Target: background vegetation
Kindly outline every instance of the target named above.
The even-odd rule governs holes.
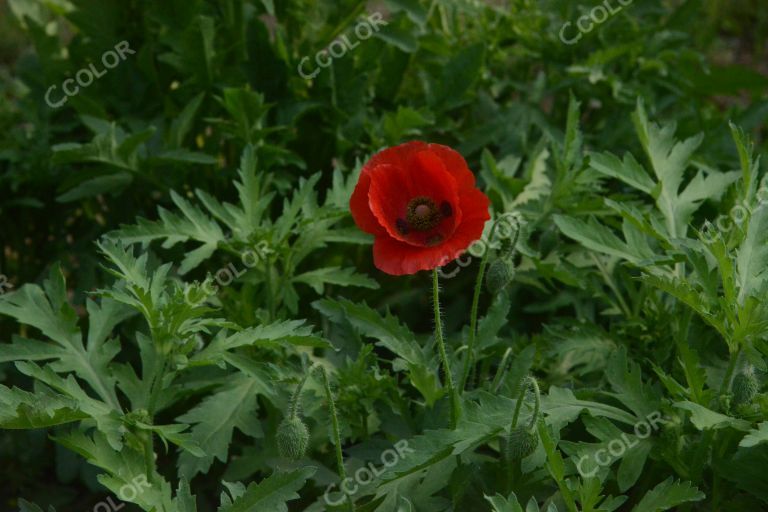
[[[289,463],[276,452],[276,430],[288,411],[291,394],[312,365],[326,369],[337,411],[346,470],[350,475],[402,439],[415,451],[353,496],[357,510],[521,510],[627,510],[754,511],[768,508],[768,488],[762,468],[768,460],[768,397],[764,390],[768,336],[765,169],[768,104],[768,14],[759,0],[634,1],[571,45],[560,40],[561,28],[601,4],[562,0],[162,0],[0,0],[0,271],[14,286],[0,297],[0,508],[40,510],[90,510],[138,473],[154,484],[125,509],[175,511],[201,510],[334,510],[322,498],[326,486],[340,482],[327,397],[320,374],[311,371],[299,405],[311,436],[305,458]],[[356,229],[346,207],[361,164],[380,148],[414,139],[444,143],[462,152],[493,202],[494,217],[513,212],[523,220],[512,283],[497,295],[483,293],[474,364],[463,396],[464,418],[453,430],[432,336],[431,283],[426,273],[397,279],[373,269],[369,238]],[[450,361],[458,379],[466,359],[472,293],[480,257],[441,284]],[[528,375],[535,376],[543,394],[537,449],[521,461],[503,455],[516,403],[525,401],[520,422],[533,416],[533,397],[522,393]],[[137,52],[56,109],[45,103],[46,93],[123,41]],[[387,26],[307,81],[296,69],[372,13],[381,13]],[[667,420],[661,429],[588,478],[575,468],[654,411]],[[231,264],[243,275],[213,293],[203,283]],[[246,269],[241,258],[246,251],[259,257]]]

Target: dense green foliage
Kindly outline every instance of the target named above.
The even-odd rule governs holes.
[[[768,511],[768,390],[768,181],[765,168],[768,107],[768,13],[760,0],[607,0],[601,4],[561,0],[9,0],[0,8],[0,509],[28,512],[97,510],[99,502],[153,512],[310,510],[551,512]],[[433,282],[427,272],[405,277],[388,276],[372,266],[371,238],[354,226],[347,207],[362,164],[380,148],[415,139],[447,144],[464,155],[493,204],[483,241],[437,273],[447,358],[458,399],[453,403],[435,331]],[[98,76],[69,96],[67,82],[91,65]],[[340,53],[324,68],[325,47]],[[109,51],[120,58],[114,66],[104,64]]]

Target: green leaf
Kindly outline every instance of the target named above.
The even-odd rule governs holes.
[[[413,333],[388,312],[384,317],[364,303],[354,303],[344,299],[336,301],[329,299],[313,302],[313,307],[335,322],[345,319],[353,326],[358,333],[378,340],[378,345],[386,348],[398,356],[394,366],[398,369],[407,369],[412,383],[422,394],[431,406],[442,394],[435,373],[436,366],[433,355],[418,343]]]
[[[90,417],[79,409],[78,401],[63,395],[55,394],[45,388],[35,393],[31,393],[15,388],[11,389],[0,385],[0,427],[7,429],[30,429],[45,428],[81,420]]]
[[[184,145],[184,140],[191,129],[197,112],[205,96],[205,92],[201,92],[191,99],[178,116],[174,120],[171,126],[169,137],[171,144],[175,147],[180,148]]]
[[[44,512],[39,506],[31,502],[29,502],[23,499],[19,499],[18,503],[19,507],[19,512]],[[49,506],[47,510],[49,512],[56,512],[56,510],[53,506]]]
[[[178,490],[174,499],[174,512],[197,512],[197,508],[195,496],[191,494],[189,484],[187,479],[182,477],[179,482]]]
[[[316,471],[315,467],[305,467],[291,472],[277,472],[261,482],[250,484],[242,495],[232,499],[224,493],[222,497],[222,503],[217,512],[288,512],[287,502],[300,498],[297,492]]]
[[[547,416],[550,422],[560,426],[570,423],[576,419],[582,412],[587,411],[594,416],[613,419],[629,425],[634,425],[637,420],[635,416],[615,407],[601,403],[577,399],[572,390],[551,386],[548,395],[542,397],[542,410]]]
[[[242,347],[250,346],[257,347],[274,347],[284,345],[290,345],[314,347],[330,347],[329,343],[324,339],[314,335],[312,327],[305,324],[305,320],[288,320],[265,325],[261,325],[248,328],[227,336],[224,331],[220,331],[211,343],[189,360],[193,363],[218,363],[227,352]]]
[[[567,236],[580,243],[589,249],[629,261],[637,265],[641,262],[654,256],[653,253],[637,253],[626,243],[613,233],[610,229],[593,219],[585,221],[572,217],[563,215],[555,215],[554,220],[559,229]]]
[[[689,482],[674,482],[672,477],[670,477],[656,486],[644,496],[641,500],[632,510],[632,512],[658,512],[668,510],[687,502],[698,501],[705,499],[704,493],[700,491]]]
[[[659,409],[660,405],[660,397],[648,386],[643,383],[641,370],[638,364],[628,358],[626,348],[622,346],[613,355],[606,370],[606,377],[615,391],[612,395],[624,404],[636,414],[638,418],[643,418]]]
[[[374,34],[374,37],[379,39],[405,53],[415,53],[419,45],[418,40],[414,35],[410,27],[404,27],[398,24],[393,23],[389,23]]]
[[[117,407],[113,407],[102,401],[92,398],[80,385],[71,373],[65,378],[57,374],[50,366],[41,367],[31,362],[17,362],[16,367],[21,373],[38,381],[37,385],[43,384],[57,391],[66,397],[73,399],[77,404],[77,409],[94,420],[99,430],[114,450],[121,450],[123,446],[123,437],[125,430],[121,420],[121,410]]]
[[[768,443],[768,421],[764,421],[758,425],[758,428],[752,430],[743,438],[739,444],[739,447],[750,448],[762,443]]]
[[[111,323],[105,326],[100,314],[96,314],[92,328],[94,332],[87,345],[83,344],[82,334],[77,324],[77,316],[74,310],[67,302],[64,276],[59,267],[54,267],[44,285],[45,291],[37,285],[27,284],[14,293],[0,296],[0,313],[16,318],[19,322],[37,328],[54,343],[44,343],[16,338],[12,345],[0,345],[0,361],[56,359],[55,370],[61,373],[72,372],[89,384],[102,400],[119,410],[119,406],[114,388],[114,381],[107,366],[119,350],[118,342],[105,342],[104,338],[115,324],[126,318],[126,312],[112,302],[106,305],[112,318]],[[98,312],[98,306],[89,303],[89,310]]]
[[[539,200],[550,195],[552,187],[552,182],[547,172],[547,160],[549,159],[550,153],[546,147],[541,146],[534,156],[529,162],[526,171],[526,175],[531,177],[529,181],[521,192],[517,195],[511,205],[516,208],[531,202]]]
[[[632,488],[637,482],[642,474],[643,469],[653,446],[650,442],[640,442],[627,451],[622,459],[617,472],[617,481],[620,492],[625,492]]]
[[[768,488],[765,484],[765,469],[768,465],[768,446],[761,444],[754,447],[746,448],[740,447],[732,458],[720,461],[720,463],[712,466],[712,470],[725,480],[735,483],[739,489],[760,499],[763,504],[768,504]]]
[[[740,128],[729,122],[731,133],[737,148],[742,174],[742,194],[746,203],[751,204],[756,194],[759,175],[760,157],[754,158],[754,145],[749,136]]]
[[[161,165],[167,162],[188,163],[206,165],[214,165],[218,163],[218,161],[215,157],[208,154],[189,150],[184,148],[177,149],[171,149],[165,150],[157,154],[153,158],[154,161]]]
[[[195,457],[205,457],[205,452],[198,446],[196,442],[192,440],[190,435],[182,432],[188,428],[188,425],[173,424],[167,425],[150,425],[137,421],[136,425],[139,429],[150,431],[159,436],[164,443],[167,441],[181,448]]]
[[[134,177],[130,173],[124,172],[118,172],[99,176],[83,181],[56,197],[56,201],[63,203],[76,201],[84,198],[91,197],[110,192],[119,192],[133,182]]]
[[[698,404],[687,401],[675,402],[672,406],[692,412],[691,421],[696,428],[700,430],[729,428],[733,428],[737,430],[746,431],[750,430],[750,423],[744,420],[735,418],[718,413]]]
[[[590,163],[591,167],[602,174],[619,179],[631,186],[648,194],[651,194],[655,186],[654,182],[645,170],[630,153],[625,153],[623,161],[611,153],[589,153]]]
[[[440,109],[449,109],[459,104],[475,82],[479,79],[484,62],[486,45],[478,43],[461,49],[442,69],[442,78],[438,84],[436,104]]]
[[[201,210],[179,195],[172,191],[171,198],[182,214],[173,213],[161,207],[159,211],[160,220],[155,222],[139,219],[136,226],[125,226],[116,232],[112,232],[109,236],[128,244],[140,242],[144,243],[163,238],[166,239],[164,247],[169,248],[181,242],[196,241],[202,244],[197,249],[187,252],[179,268],[179,273],[184,274],[195,268],[212,255],[217,248],[219,243],[225,241],[225,236],[220,226]]]
[[[684,180],[685,172],[693,154],[703,141],[703,135],[692,137],[680,143],[675,140],[676,125],[672,123],[661,126],[648,120],[642,100],[638,99],[637,108],[633,118],[637,134],[648,158],[658,183],[652,190],[659,210],[664,214],[669,237],[674,239],[685,235],[692,215],[705,199],[721,197],[728,185],[737,180],[739,176],[739,172],[723,173],[714,172],[705,177],[700,170],[681,193],[680,188]],[[634,168],[631,176],[639,177],[639,170]]]
[[[768,239],[766,235],[768,231],[768,205],[763,204],[754,211],[749,221],[747,229],[747,234],[739,248],[737,259],[737,282],[739,291],[738,300],[739,304],[743,305],[747,297],[754,297],[758,298],[764,296],[768,279]]]
[[[97,430],[91,438],[80,430],[73,430],[56,436],[54,440],[83,457],[91,464],[107,472],[99,475],[97,480],[120,500],[135,503],[145,510],[160,509],[164,510],[171,509],[171,487],[163,477],[155,472],[148,476],[144,455],[142,451],[132,449],[127,445],[121,449],[116,449],[107,442],[103,434]]]
[[[354,268],[326,267],[306,272],[293,277],[292,281],[297,282],[301,282],[310,285],[316,293],[322,294],[324,289],[325,284],[333,284],[341,286],[357,286],[372,289],[379,289],[378,283],[369,277],[356,273]]]
[[[272,389],[264,380],[250,376],[241,375],[232,379],[213,394],[208,396],[199,404],[176,419],[180,422],[192,425],[191,440],[203,450],[205,456],[197,457],[186,451],[179,456],[179,472],[189,480],[199,473],[206,473],[215,459],[226,462],[235,427],[251,437],[260,437],[262,432],[257,413],[259,394],[269,396],[273,394]]]
[[[524,512],[514,492],[513,492],[506,498],[497,493],[496,495],[492,496],[485,495],[484,498],[491,504],[492,512]]]

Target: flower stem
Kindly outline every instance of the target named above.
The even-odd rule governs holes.
[[[736,352],[730,353],[730,360],[723,380],[721,385],[720,392],[721,396],[725,394],[729,391],[731,385],[731,381],[742,351],[741,347],[740,345]]]
[[[471,310],[469,338],[467,344],[467,353],[465,357],[460,385],[460,390],[463,392],[466,386],[472,364],[474,360],[474,347],[476,339],[477,323],[478,310],[480,294],[482,289],[483,280],[489,256],[490,251],[486,250],[481,260],[479,267],[475,285]]]
[[[511,424],[511,428],[514,429],[517,425],[522,405],[525,400],[525,396],[527,392],[529,382],[527,376],[521,384],[521,388],[518,394],[517,401],[515,407]]]
[[[471,366],[474,361],[474,348],[476,341],[479,300],[483,284],[483,281],[490,253],[490,247],[487,246],[480,263],[474,289],[470,320],[470,330],[467,345],[467,354],[464,362],[461,381],[459,388],[463,394],[464,389],[465,391],[467,381],[469,377]],[[520,230],[519,222],[515,219],[515,235],[509,250],[507,257],[513,257],[518,239]],[[494,223],[491,228],[488,239],[492,244],[497,226],[501,219],[497,219]]]
[[[433,300],[435,323],[435,336],[438,347],[440,357],[451,402],[451,429],[455,428],[460,417],[461,413],[458,391],[454,384],[451,370],[445,347],[442,330],[442,323],[439,300],[439,286],[437,269],[433,270]]]
[[[534,392],[534,410],[529,423],[529,430],[533,431],[538,421],[541,405],[540,389],[537,381],[534,377],[530,377],[529,382]]]
[[[305,372],[301,379],[292,396],[289,403],[289,417],[292,418],[296,417],[298,413],[300,395],[309,375],[309,372]]]
[[[347,479],[341,446],[341,438],[338,418],[332,393],[328,377],[324,367],[318,366],[319,370],[321,374],[331,417],[337,467],[342,484]],[[355,508],[352,498],[342,485],[342,490],[347,497],[350,511],[354,512]]]
[[[146,437],[144,440],[143,452],[147,479],[149,483],[154,483],[154,475],[156,470],[155,463],[155,457],[153,435],[153,431],[146,431]]]
[[[508,359],[509,359],[512,353],[512,348],[507,348],[498,366],[490,388],[493,393],[498,393],[499,388],[501,385],[506,371]]]

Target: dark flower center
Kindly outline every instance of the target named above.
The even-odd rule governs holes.
[[[443,216],[440,210],[431,198],[424,196],[420,196],[411,200],[407,207],[406,218],[406,222],[409,228],[418,231],[427,231],[432,229],[439,224]]]

